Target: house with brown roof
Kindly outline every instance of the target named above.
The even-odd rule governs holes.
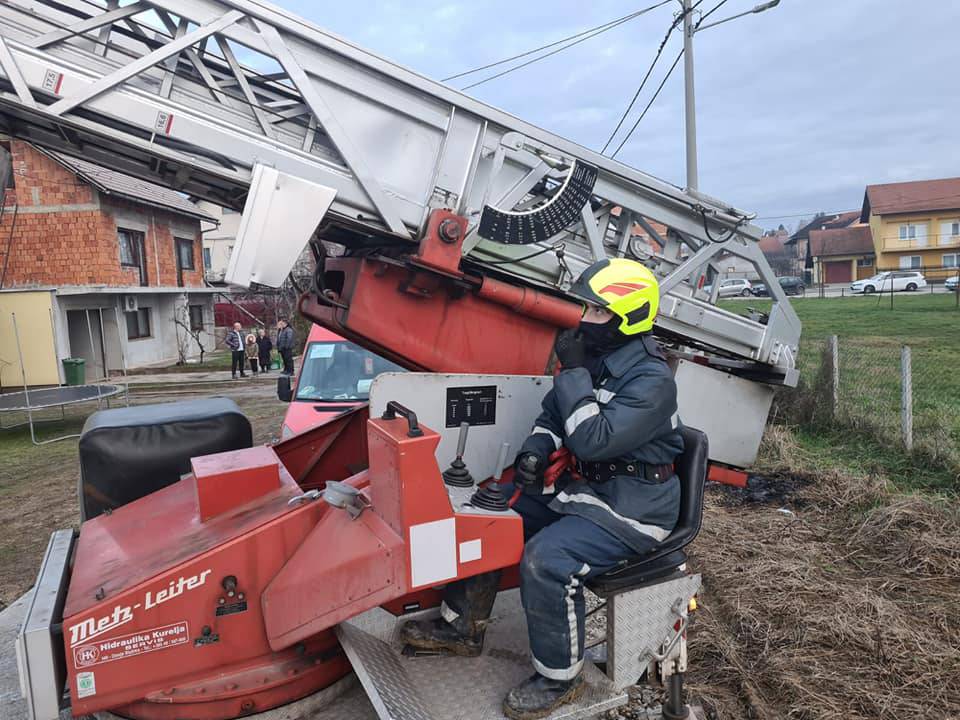
[[[818,213],[814,218],[803,225],[784,242],[785,246],[791,253],[794,259],[792,274],[803,277],[808,284],[814,282],[814,261],[810,249],[810,233],[815,230],[844,228],[858,221],[860,216],[860,211],[855,210],[841,213]]]
[[[866,224],[859,224],[846,227],[822,229],[809,231],[809,250],[812,260],[812,277],[814,283],[849,283],[856,279],[867,278],[875,274],[874,244],[870,226]]]
[[[0,135],[0,178],[8,178],[0,196],[0,386],[25,382],[30,385],[58,384],[63,378],[60,360],[68,357],[83,358],[88,382],[124,369],[184,361],[214,347],[213,289],[205,285],[201,257],[201,222],[215,219],[180,193],[100,166],[85,159],[42,149],[20,139]]]
[[[877,270],[907,269],[923,271],[929,279],[945,278],[956,273],[960,256],[960,177],[932,180],[871,185],[866,188],[860,219],[871,228],[877,260]]]

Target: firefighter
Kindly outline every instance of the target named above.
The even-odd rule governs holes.
[[[585,303],[580,327],[560,333],[554,349],[562,368],[542,403],[542,411],[515,461],[514,482],[523,492],[513,507],[524,520],[525,545],[520,567],[522,603],[526,614],[534,675],[509,692],[504,701],[504,714],[516,720],[534,720],[579,697],[585,689],[581,675],[584,652],[584,581],[615,567],[622,560],[647,553],[670,534],[679,516],[680,486],[672,464],[684,447],[678,428],[676,386],[667,362],[651,333],[660,295],[656,278],[643,264],[627,259],[607,259],[591,265],[569,290]],[[452,583],[445,588],[440,619],[410,622],[403,628],[403,639],[415,648],[445,650],[464,656],[479,656],[499,581],[498,571]]]

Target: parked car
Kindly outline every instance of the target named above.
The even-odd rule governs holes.
[[[960,275],[948,278],[945,282],[945,287],[948,291],[952,292],[956,291],[960,282]]]
[[[718,297],[728,297],[741,296],[746,297],[752,295],[752,284],[746,279],[731,279],[722,280],[719,287]],[[712,293],[713,285],[707,285],[702,290],[709,295]]]
[[[786,295],[801,295],[805,293],[805,286],[801,278],[793,276],[786,276],[784,277],[779,277],[778,281]],[[752,291],[755,296],[769,296],[769,291],[764,283],[758,283],[752,285]]]
[[[873,292],[908,291],[914,291],[926,287],[927,283],[922,273],[914,271],[885,271],[867,279],[853,282],[850,287],[852,292],[868,294]]]

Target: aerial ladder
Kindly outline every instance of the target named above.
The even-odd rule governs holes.
[[[661,302],[655,332],[668,351],[679,389],[680,419],[710,437],[709,459],[719,466],[746,467],[754,460],[775,387],[795,384],[800,324],[758,246],[761,231],[746,212],[701,193],[680,189],[429,80],[260,0],[8,0],[0,6],[0,131],[243,212],[227,279],[238,285],[279,285],[308,245],[317,263],[313,286],[299,301],[302,314],[414,371],[375,380],[368,409],[270,448],[254,448],[226,459],[196,458],[191,477],[83,525],[78,539],[65,530],[53,536],[37,587],[55,599],[48,609],[29,612],[20,641],[21,676],[33,718],[51,720],[64,702],[64,682],[73,714],[110,711],[144,720],[231,718],[305,701],[318,719],[346,700],[349,669],[359,677],[376,717],[441,717],[444,713],[421,690],[437,674],[420,660],[404,664],[392,647],[396,617],[437,607],[437,588],[455,578],[516,565],[522,545],[517,515],[479,508],[470,501],[476,488],[445,484],[439,470],[455,456],[467,462],[475,478],[499,480],[531,425],[541,397],[550,386],[555,334],[578,323],[582,307],[564,291],[583,268],[600,258],[631,257],[647,264],[660,278]],[[607,671],[578,712],[582,717],[624,701],[623,688],[644,673],[665,682],[685,669],[686,611],[699,582],[673,554],[669,576],[635,586],[611,585],[607,642]],[[731,255],[752,265],[773,296],[771,311],[746,317],[717,305],[719,274]],[[239,472],[246,489],[224,507],[215,490]],[[506,672],[493,664],[474,667],[476,684]],[[523,634],[504,620],[504,643]],[[470,442],[463,437],[460,412],[469,414]],[[639,650],[624,638],[653,638]],[[465,693],[463,676],[451,693]],[[165,529],[152,538],[144,527]]]

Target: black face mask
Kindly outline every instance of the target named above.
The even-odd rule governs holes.
[[[588,352],[594,355],[602,355],[613,351],[629,342],[630,338],[619,331],[619,326],[623,320],[619,316],[614,316],[604,324],[580,322],[579,331],[585,342]]]

